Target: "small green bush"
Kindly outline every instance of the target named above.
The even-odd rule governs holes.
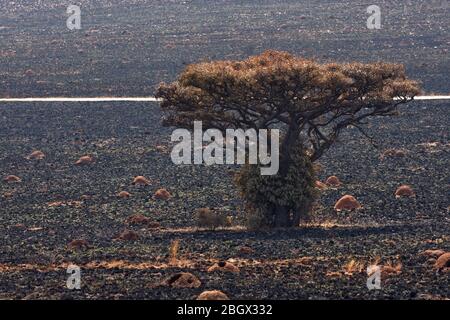
[[[298,226],[301,220],[305,220],[309,218],[310,211],[317,194],[314,184],[316,180],[313,167],[310,159],[300,144],[291,150],[289,165],[284,174],[280,171],[277,175],[269,176],[261,176],[259,166],[253,165],[248,165],[242,168],[241,172],[236,176],[236,182],[240,190],[245,202],[247,210],[247,227],[251,229],[258,229],[266,227],[287,227]]]

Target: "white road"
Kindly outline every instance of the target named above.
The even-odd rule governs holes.
[[[32,97],[30,98],[0,98],[0,102],[158,102],[161,100],[154,97],[46,97]],[[450,100],[450,95],[434,95],[432,96],[419,96],[415,97],[415,100]]]

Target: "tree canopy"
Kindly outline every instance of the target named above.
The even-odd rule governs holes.
[[[417,82],[407,79],[403,65],[380,62],[367,64],[361,63],[328,63],[322,64],[316,61],[296,57],[286,52],[267,51],[260,55],[251,57],[243,61],[223,61],[205,62],[189,65],[173,83],[160,85],[157,91],[157,97],[162,98],[161,106],[165,115],[164,124],[180,127],[191,128],[194,120],[202,120],[204,127],[221,129],[234,128],[253,128],[257,130],[279,126],[283,127],[296,138],[301,138],[310,150],[311,159],[316,160],[336,139],[341,130],[350,125],[360,128],[367,117],[391,115],[395,113],[398,106],[410,101],[420,92]]]

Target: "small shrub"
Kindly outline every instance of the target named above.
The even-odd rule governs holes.
[[[125,241],[135,241],[139,239],[139,235],[135,232],[130,230],[125,230],[119,235],[117,239]]]
[[[219,214],[208,208],[201,208],[196,211],[197,222],[197,226],[200,228],[204,228],[214,230],[220,227],[225,227],[229,226],[229,219],[225,216]]]
[[[259,229],[267,227],[284,227],[299,226],[300,222],[310,219],[311,208],[318,193],[315,187],[316,178],[311,160],[306,154],[304,147],[299,143],[291,151],[289,155],[284,155],[289,157],[291,163],[284,173],[280,172],[276,175],[270,176],[264,176],[260,174],[260,169],[258,165],[248,165],[244,166],[239,174],[236,178],[236,182],[245,201],[247,216],[247,227],[250,229]],[[279,163],[283,163],[283,158],[281,158]]]

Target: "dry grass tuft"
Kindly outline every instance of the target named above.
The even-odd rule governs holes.
[[[364,268],[364,263],[358,261],[354,259],[353,259],[348,262],[348,263],[344,265],[343,270],[345,275],[351,276],[356,273],[360,273],[363,272]]]
[[[172,242],[169,249],[169,263],[170,265],[174,265],[178,264],[179,260],[178,259],[178,253],[180,245],[180,240],[177,239],[177,240],[172,241]]]

